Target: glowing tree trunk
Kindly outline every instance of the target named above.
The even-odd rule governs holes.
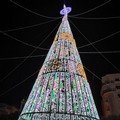
[[[67,19],[67,13],[69,13],[71,9],[70,7],[65,7],[65,5],[63,10],[61,10],[61,14],[65,14],[62,20],[62,22],[58,30],[53,43],[50,49],[41,69],[39,73],[35,83],[30,94],[26,103],[19,117],[19,120],[95,120],[99,119],[99,118],[94,101],[92,95],[89,84],[87,80],[83,66],[77,49],[76,44]]]

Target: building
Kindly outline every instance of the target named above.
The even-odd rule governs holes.
[[[102,102],[103,114],[105,118],[107,118],[113,116],[120,116],[120,73],[116,73],[118,74],[109,74],[102,77],[102,86],[101,90]]]
[[[64,9],[59,12],[64,16],[63,18],[52,45],[45,60],[36,80],[34,85],[27,100],[19,118],[19,120],[89,120],[99,120],[98,112],[97,111],[93,98],[91,91],[84,69],[80,56],[77,49],[75,40],[72,33],[67,17],[68,14],[71,10],[71,8],[64,5]]]
[[[15,114],[13,113],[18,112],[18,108],[14,107],[16,106],[12,106],[2,103],[0,103],[0,115],[4,115]]]
[[[18,119],[18,115],[19,111],[18,113],[19,109],[17,107],[9,105],[2,103],[0,103],[0,120],[14,120]]]

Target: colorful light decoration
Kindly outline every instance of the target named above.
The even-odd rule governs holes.
[[[72,8],[70,7],[66,7],[64,3],[63,9],[60,11],[61,16],[62,15],[66,15],[71,12]]]
[[[81,60],[78,51],[76,47],[75,39],[74,39],[67,19],[66,16],[71,10],[71,8],[64,5],[64,9],[59,12],[64,16],[61,24],[56,35],[53,43],[45,60],[34,85],[26,103],[19,117],[19,120],[98,120],[99,118],[94,102],[90,88],[88,81],[87,83],[87,79]]]

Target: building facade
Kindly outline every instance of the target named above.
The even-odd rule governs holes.
[[[120,116],[120,73],[116,73],[118,74],[109,74],[102,77],[102,86],[101,91],[102,101],[102,105],[103,113],[104,117],[108,118],[106,117],[116,116]]]

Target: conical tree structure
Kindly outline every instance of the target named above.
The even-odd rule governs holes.
[[[67,17],[67,13],[70,12],[70,8],[64,6],[64,9],[60,12],[64,14],[65,14],[62,20],[62,22],[58,30],[53,43],[50,49],[41,69],[39,73],[35,83],[30,94],[26,103],[19,117],[19,120],[95,120],[99,119],[99,118],[94,101],[92,95],[89,84],[87,80],[86,76],[80,57],[77,49],[75,40],[73,37]]]

